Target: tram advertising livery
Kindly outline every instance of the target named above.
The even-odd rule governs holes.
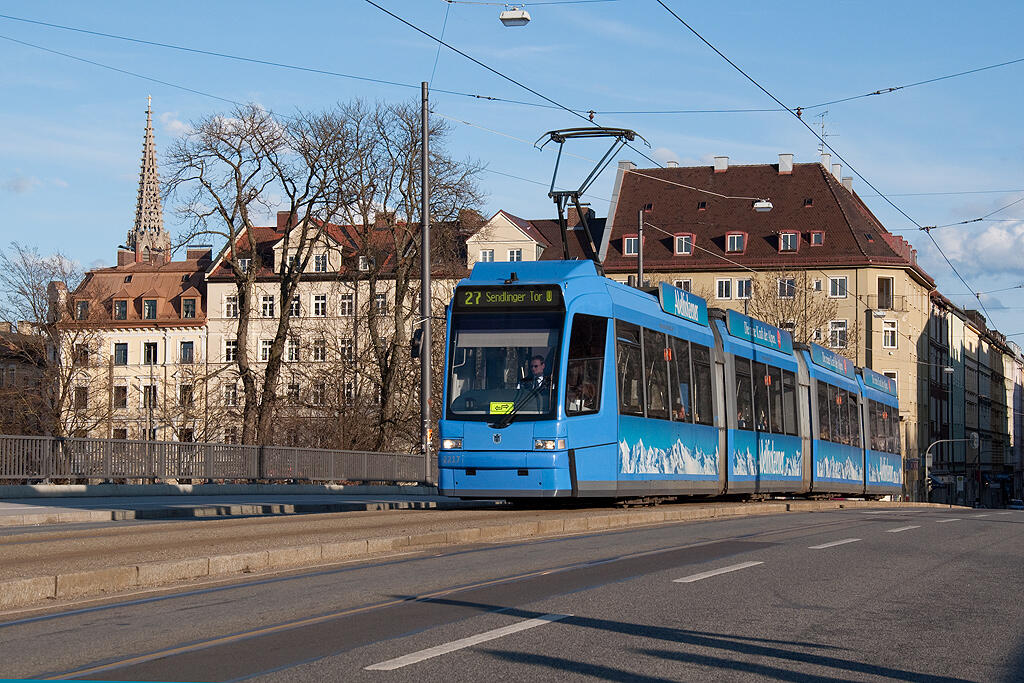
[[[733,311],[709,310],[704,299],[662,282],[655,291],[639,290],[600,276],[591,261],[476,263],[470,277],[459,283],[449,309],[439,464],[441,493],[467,498],[589,497],[630,499],[669,496],[772,495],[889,495],[903,486],[896,393],[893,380],[867,369],[858,371],[851,361],[817,345],[795,348],[790,333]]]

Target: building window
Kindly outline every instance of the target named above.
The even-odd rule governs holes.
[[[263,295],[261,299],[261,315],[268,318],[275,316],[275,297],[272,295]]]
[[[378,315],[383,315],[388,312],[387,303],[387,297],[386,293],[378,293],[374,295],[374,312]]]
[[[238,443],[239,439],[239,431],[237,427],[225,427],[224,431],[224,435],[223,439],[225,444],[234,444]]]
[[[300,360],[300,344],[297,338],[292,337],[288,339],[287,348],[287,360],[290,362],[295,362]]]
[[[77,301],[75,311],[77,320],[87,320],[89,316],[89,301]]]
[[[238,405],[238,390],[237,383],[233,382],[224,385],[224,397],[226,406],[233,407]]]
[[[196,316],[196,299],[192,298],[187,298],[182,301],[182,317],[186,319],[194,319]]]
[[[813,198],[805,198],[803,204],[804,207],[809,207],[813,206]]]
[[[707,202],[702,200],[697,202],[697,210],[700,211],[705,211],[707,208]]]
[[[784,232],[780,234],[779,251],[782,252],[796,252],[798,248],[798,233],[792,232]]]
[[[148,385],[144,385],[142,394],[143,408],[157,408],[157,386],[152,384]]]
[[[88,366],[90,361],[89,345],[85,343],[74,344],[74,360],[77,366],[82,367]]]
[[[143,301],[143,318],[149,320],[156,319],[157,303],[156,299],[147,299]]]
[[[354,359],[354,346],[352,338],[344,338],[340,340],[339,347],[339,355],[343,361],[350,362]]]
[[[292,254],[288,255],[286,260],[287,268],[290,272],[292,270],[297,260],[296,255]]]
[[[85,410],[88,406],[88,387],[81,386],[79,387],[75,387],[73,401],[75,410]]]
[[[127,428],[114,428],[112,431],[112,438],[116,440],[127,440]]]
[[[693,249],[693,234],[675,235],[675,255],[692,255]]]
[[[731,292],[732,280],[727,278],[722,279],[716,279],[716,299],[732,299]]]
[[[251,258],[238,258],[237,261],[238,268],[243,274],[247,273],[250,267],[251,263]]]
[[[830,326],[829,330],[830,336],[830,346],[834,348],[846,348],[847,342],[847,320],[836,320],[830,322]]]
[[[145,342],[143,345],[143,363],[146,365],[155,365],[158,361],[158,346],[157,342]]]
[[[883,371],[883,375],[893,380],[893,384],[894,388],[898,390],[898,386],[897,373],[896,371]]]
[[[339,312],[341,316],[354,316],[354,294],[350,293],[344,293],[340,295],[340,303]]]
[[[114,353],[113,364],[119,366],[125,366],[128,362],[128,343],[114,343]]]
[[[752,279],[736,279],[736,299],[750,299],[752,295],[752,288],[753,284]]]
[[[822,339],[822,332],[820,328],[817,328],[813,330],[812,339],[815,341],[821,341]]]
[[[485,249],[479,251],[479,255],[478,262],[494,262],[494,249]]]
[[[180,344],[180,353],[179,355],[180,363],[185,364],[192,364],[194,361],[194,341],[182,341]]]
[[[371,270],[371,259],[366,256],[359,256],[358,261],[358,270],[365,272]]]
[[[778,284],[778,297],[790,299],[795,298],[796,288],[796,282],[795,278],[780,278],[777,280]]]
[[[299,400],[301,388],[299,382],[293,379],[287,386],[287,399],[293,402],[297,402]]]
[[[320,294],[312,296],[313,304],[313,315],[316,317],[326,317],[327,311],[327,298],[326,294]]]
[[[310,403],[313,405],[323,405],[325,401],[326,388],[326,384],[322,382],[317,382],[312,385],[310,396]]]
[[[225,341],[225,347],[224,360],[229,362],[237,360],[238,346],[237,340],[232,339]]]
[[[726,236],[726,251],[732,253],[742,253],[745,249],[745,241],[746,235],[743,233],[728,233]]]
[[[188,408],[193,406],[193,386],[190,384],[183,384],[179,386],[179,403],[180,407]]]
[[[113,314],[115,320],[127,320],[127,300],[118,300],[113,302]]]
[[[312,349],[312,360],[316,362],[322,362],[326,361],[327,352],[326,339],[320,338],[314,341]]]
[[[328,268],[328,257],[326,253],[322,254],[318,254],[314,255],[314,272],[322,273],[327,272]]]
[[[795,330],[796,324],[793,320],[783,322],[780,326],[780,329],[787,331],[791,334],[795,334]]]
[[[177,440],[180,442],[194,442],[194,429],[187,427],[182,427],[177,430]]]
[[[810,246],[822,246],[824,242],[824,231],[811,231],[810,236]]]
[[[623,238],[623,252],[624,256],[637,256],[638,252],[639,238],[636,236],[628,236]]]
[[[355,398],[355,385],[354,381],[349,380],[344,383],[343,394],[344,402],[349,405],[352,404]]]
[[[829,277],[829,298],[847,298],[847,279],[844,275],[839,277]]]
[[[297,295],[292,298],[290,309],[290,317],[300,317],[301,311],[300,296]]]
[[[260,360],[263,362],[267,362],[270,360],[273,341],[271,340],[260,340]]]
[[[522,262],[522,249],[509,249],[508,252],[508,262]]]
[[[883,348],[892,349],[896,349],[898,346],[897,331],[897,321],[893,320],[883,320],[883,340],[882,344]]]
[[[692,279],[682,279],[680,280],[675,280],[674,285],[675,287],[683,290],[688,292],[692,292]]]
[[[237,295],[230,295],[225,297],[225,317],[230,318],[237,318],[239,314],[238,303],[238,299]]]
[[[876,308],[882,310],[893,310],[893,299],[894,279],[891,277],[879,277],[877,280],[877,297]]]

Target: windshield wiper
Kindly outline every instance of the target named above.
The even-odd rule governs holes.
[[[545,388],[543,384],[538,384],[525,396],[514,404],[511,410],[503,416],[503,418],[490,425],[498,429],[502,429],[508,426],[512,421],[516,413],[543,388]]]

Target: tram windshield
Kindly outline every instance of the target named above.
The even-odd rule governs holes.
[[[555,409],[558,372],[557,363],[564,313],[532,312],[528,313],[467,313],[453,315],[448,374],[449,388],[448,415],[453,418],[484,420],[506,423],[515,420],[534,420],[552,417]]]

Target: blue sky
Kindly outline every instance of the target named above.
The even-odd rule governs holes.
[[[549,129],[584,125],[565,111],[438,93],[439,89],[545,104],[535,96],[442,47],[434,71],[437,44],[361,0],[310,2],[47,2],[12,0],[0,3],[2,15],[408,84],[400,87],[188,53],[0,18],[0,90],[6,95],[0,109],[0,202],[3,242],[16,239],[47,252],[59,249],[88,266],[109,264],[133,221],[146,98],[152,93],[158,153],[193,120],[231,106],[184,88],[236,101],[254,101],[280,113],[322,109],[350,99],[393,100],[418,98],[418,82],[431,79],[435,113],[459,121],[448,146],[454,157],[479,159],[490,168],[482,177],[487,213],[503,208],[526,218],[551,217],[554,208],[545,194],[555,155],[528,145]],[[665,0],[677,13],[788,107],[811,105],[1024,58],[1018,39],[1024,4],[1000,2],[759,2],[699,3]],[[526,28],[503,28],[496,7],[428,0],[377,0],[380,4],[437,36],[444,27],[446,42],[572,109],[607,111],[774,108],[772,101],[652,0],[527,6],[534,19]],[[1024,145],[1020,116],[1024,70],[1024,62],[826,107],[827,140],[856,170],[921,225],[942,225],[983,216],[1024,196]],[[658,160],[701,165],[725,154],[735,163],[775,163],[779,152],[795,153],[797,163],[817,161],[818,140],[787,112],[657,114],[600,114],[599,124],[634,128],[652,143],[647,153]],[[983,221],[932,232],[973,291],[999,290],[1024,283],[1024,208],[1024,201]],[[853,185],[888,228],[909,238],[943,293],[968,308],[973,298],[918,228],[856,178]],[[1008,334],[1024,332],[1024,288],[983,296],[994,326]],[[610,170],[593,186],[591,202],[598,215],[605,215],[614,172]],[[562,169],[568,179],[583,177],[590,164],[573,158]],[[804,119],[817,129],[821,108],[805,110]],[[159,83],[80,61],[87,60],[167,83]],[[179,231],[171,207],[165,207],[168,229]],[[628,149],[617,157],[651,165]],[[588,157],[604,151],[583,146],[574,151]]]

